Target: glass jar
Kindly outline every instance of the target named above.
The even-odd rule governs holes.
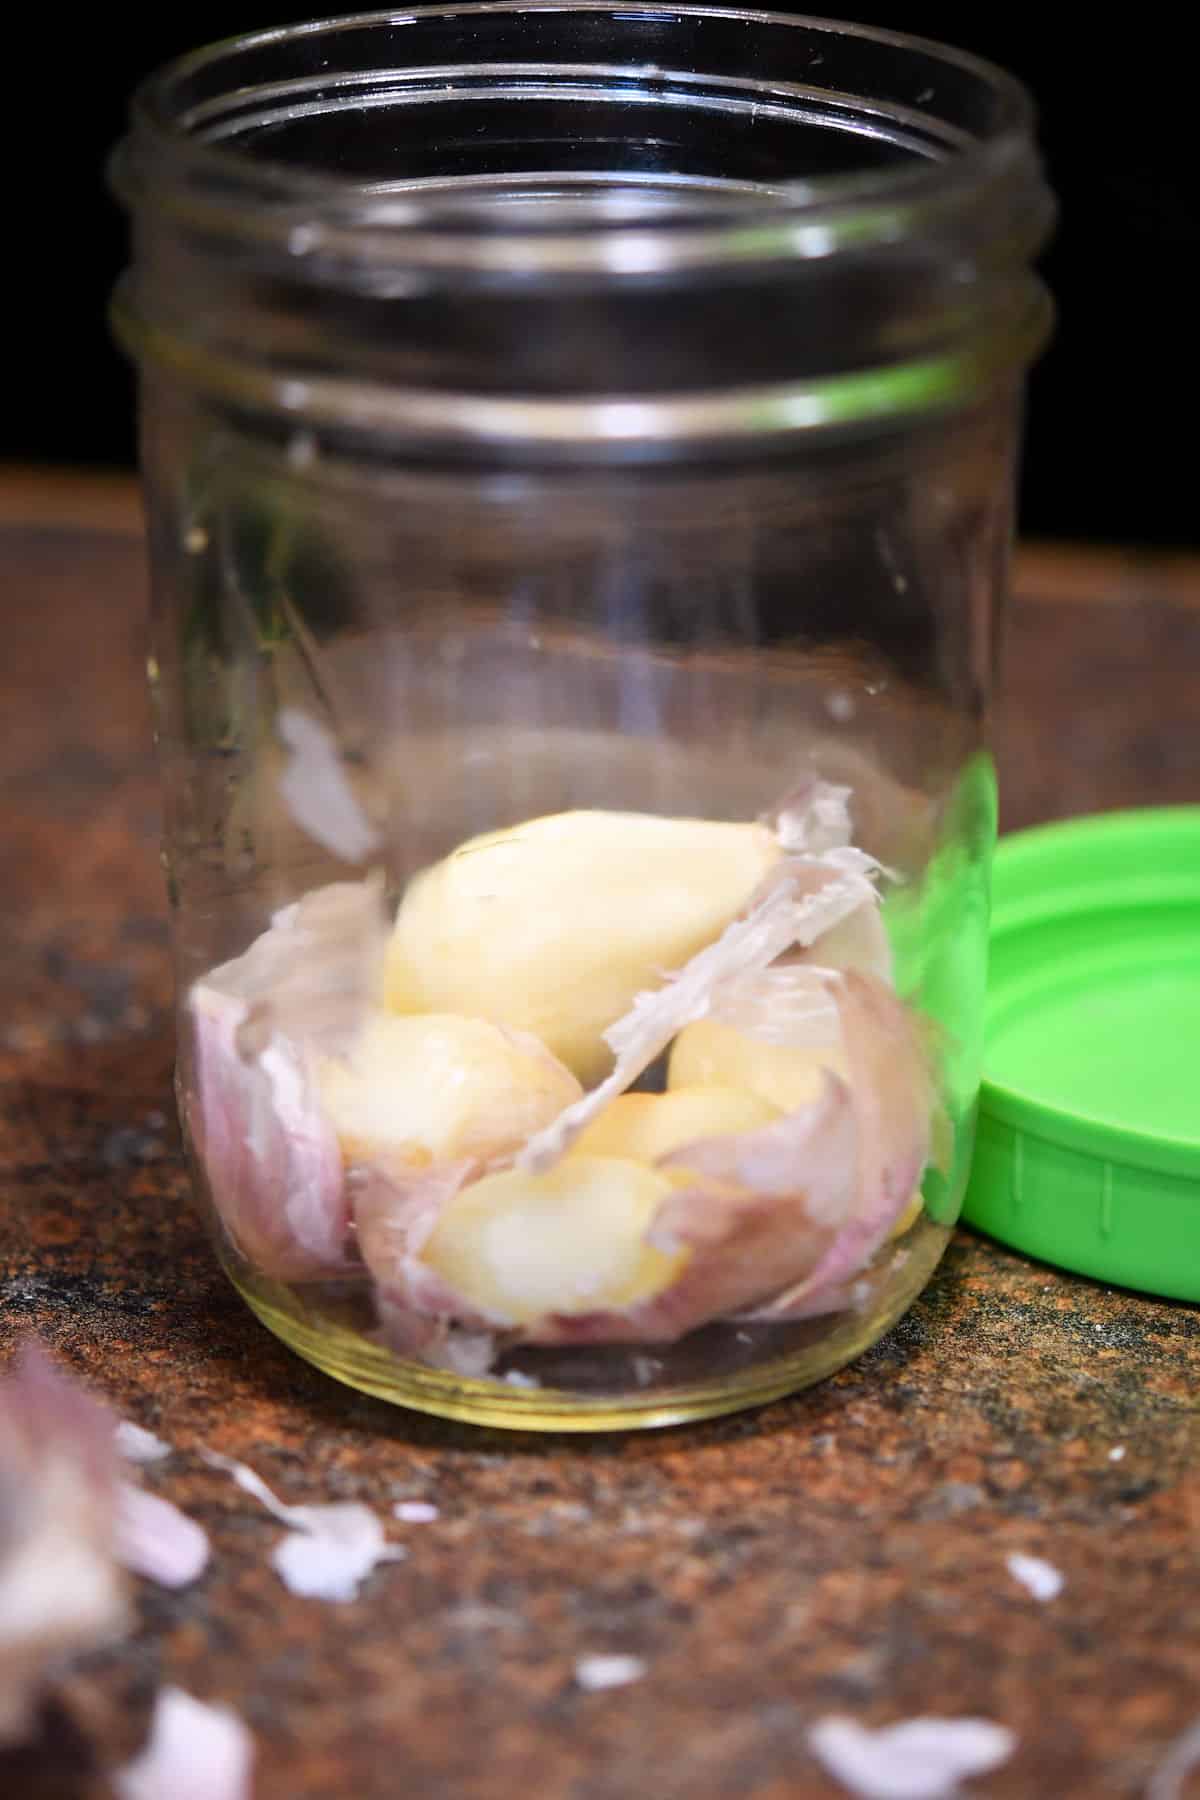
[[[229,41],[176,63],[143,88],[113,176],[134,217],[134,261],[114,300],[117,333],[138,361],[154,594],[151,674],[165,787],[165,854],[179,986],[181,1114],[223,1265],[256,1314],[299,1353],[354,1387],[434,1413],[493,1424],[584,1429],[684,1421],[765,1400],[829,1373],[880,1336],[931,1276],[957,1214],[972,1147],[995,799],[984,731],[1008,548],[1022,372],[1047,332],[1048,302],[1029,265],[1050,224],[1024,92],[998,71],[928,42],[779,14],[554,0],[345,18]]]

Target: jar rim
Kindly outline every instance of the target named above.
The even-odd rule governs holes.
[[[715,263],[820,257],[920,230],[947,207],[962,209],[964,190],[1028,176],[1035,110],[1023,83],[983,58],[920,36],[810,15],[704,4],[672,5],[669,16],[652,4],[615,0],[466,0],[465,4],[421,5],[409,12],[369,11],[328,17],[231,37],[184,54],[143,81],[132,102],[132,134],[113,159],[112,182],[127,205],[150,203],[193,223],[216,222],[242,239],[277,245],[296,253],[342,254],[359,266],[472,269],[483,273],[659,273]],[[538,15],[606,15],[623,23],[717,21],[754,28],[819,33],[930,59],[976,82],[994,110],[987,131],[969,132],[941,124],[945,155],[918,154],[892,166],[782,180],[756,189],[734,208],[707,193],[692,194],[668,216],[628,195],[621,207],[533,224],[525,210],[470,205],[417,183],[375,191],[360,179],[247,152],[213,135],[215,102],[297,99],[296,82],[232,87],[189,107],[187,89],[245,56],[365,31],[508,15],[514,22]],[[794,105],[810,94],[879,112],[898,127],[933,124],[920,108],[778,79],[719,76],[720,82]],[[618,56],[592,73],[705,83],[718,77],[624,64]],[[464,62],[432,70],[420,62],[370,75],[450,74],[473,66]],[[550,83],[565,73],[562,63],[506,63],[495,66],[503,74],[539,67]],[[344,75],[310,80],[353,81]]]

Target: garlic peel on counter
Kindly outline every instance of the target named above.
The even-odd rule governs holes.
[[[119,1637],[130,1623],[124,1583],[112,1546],[118,1489],[118,1465],[111,1416],[31,1345],[20,1351],[0,1381],[0,1748],[22,1741],[33,1728],[42,1690],[63,1657]]]

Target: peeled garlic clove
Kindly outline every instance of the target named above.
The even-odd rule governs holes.
[[[613,1059],[601,1033],[624,1014],[639,991],[660,986],[664,971],[681,967],[734,920],[783,853],[766,826],[581,810],[542,818],[472,840],[412,882],[400,907],[388,952],[385,996],[391,1008],[469,1013],[533,1033],[587,1085],[601,1078]]]
[[[809,1105],[819,1096],[826,1071],[845,1076],[847,1069],[845,1055],[837,1042],[818,1046],[767,1042],[715,1017],[696,1021],[680,1033],[671,1052],[668,1068],[668,1090],[717,1085],[749,1091],[785,1114]]]
[[[664,1094],[636,1093],[620,1096],[578,1137],[570,1155],[625,1157],[649,1164],[696,1140],[753,1130],[780,1116],[777,1108],[753,1093],[715,1086],[682,1087]]]
[[[650,1225],[674,1189],[669,1177],[625,1158],[574,1156],[539,1175],[509,1169],[460,1189],[441,1211],[419,1257],[448,1291],[460,1297],[461,1312],[519,1332],[526,1341],[553,1341],[555,1317],[633,1309],[669,1285],[686,1259],[686,1251],[657,1249],[646,1241]]]
[[[817,1100],[804,1110],[749,1133],[706,1140],[679,1148],[659,1170],[672,1178],[673,1191],[656,1214],[649,1236],[650,1245],[679,1259],[673,1280],[625,1309],[548,1321],[558,1342],[671,1342],[704,1323],[745,1313],[818,1267],[855,1203],[857,1142],[853,1108],[844,1083],[828,1076]]]
[[[581,1095],[577,1080],[534,1039],[478,1019],[446,1014],[397,1015],[372,1015],[351,1055],[344,1061],[325,1060],[320,1066],[320,1092],[347,1161],[421,1166],[464,1158],[486,1161],[509,1154]]]
[[[888,1240],[898,1239],[906,1234],[920,1216],[923,1209],[923,1197],[919,1187],[912,1195],[907,1205],[891,1227],[888,1233]]]
[[[280,1281],[309,1279],[341,1269],[348,1214],[339,1144],[320,1102],[307,1054],[289,1039],[273,1032],[260,1048],[249,1048],[243,1038],[254,1029],[249,1003],[202,983],[193,988],[189,1002],[192,1020],[196,1106],[188,1118],[214,1206],[234,1245],[260,1272]]]

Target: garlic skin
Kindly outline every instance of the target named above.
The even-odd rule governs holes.
[[[317,1072],[320,1097],[347,1164],[373,1163],[417,1169],[464,1158],[489,1162],[511,1154],[582,1094],[578,1081],[531,1036],[502,1029],[484,1020],[447,1014],[395,1015],[373,1014],[346,1060],[323,1059]]]
[[[322,887],[280,912],[243,955],[209,972],[189,993],[196,1098],[188,1120],[216,1209],[235,1248],[264,1274],[280,1281],[313,1279],[342,1269],[349,1212],[338,1140],[320,1099],[316,1078],[317,1057],[342,1054],[354,1043],[381,980],[384,922],[381,886],[370,880]]]
[[[641,991],[658,985],[665,969],[678,968],[716,938],[743,909],[784,854],[776,836],[764,825],[580,810],[541,818],[471,840],[411,882],[398,913],[387,952],[386,1003],[394,1012],[445,1011],[479,1016],[535,1035],[587,1086],[602,1078],[613,1062],[603,1034]]]
[[[847,1306],[849,1286],[893,1232],[909,1208],[931,1150],[935,1092],[928,1050],[918,1019],[883,982],[854,972],[835,977],[857,1133],[857,1164],[855,1201],[824,1255],[805,1278],[784,1289],[752,1315],[764,1319],[794,1319],[818,1316]]]
[[[251,1020],[247,1003],[206,985],[194,988],[190,999],[197,1101],[191,1123],[210,1193],[225,1231],[240,1254],[271,1279],[303,1281],[341,1270],[348,1213],[338,1139],[321,1105],[309,1053],[276,1033],[259,1053],[243,1054],[242,1035]]]
[[[0,1748],[22,1742],[34,1729],[41,1692],[62,1658],[121,1636],[130,1623],[124,1580],[113,1555],[118,1473],[113,1417],[57,1368],[36,1346],[21,1349],[0,1382]]]

